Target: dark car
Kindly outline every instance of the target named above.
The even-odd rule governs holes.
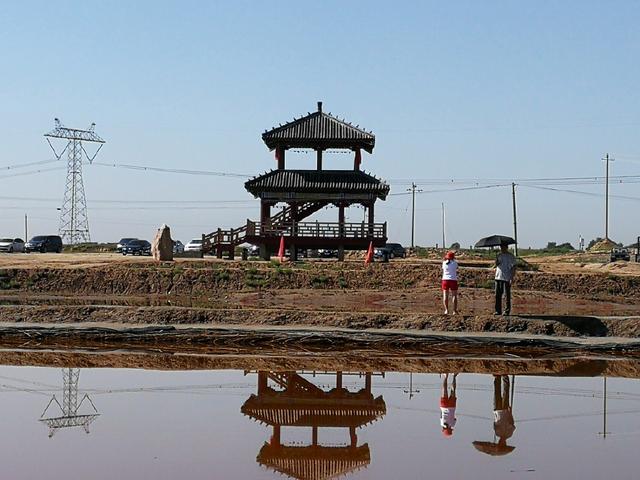
[[[397,243],[387,243],[384,247],[376,248],[374,251],[374,258],[383,258],[386,252],[387,258],[406,258],[406,250],[401,244]]]
[[[47,235],[45,236],[35,236],[25,244],[24,249],[25,252],[39,252],[41,253],[50,252],[61,253],[63,246],[61,237],[56,235]]]
[[[135,239],[127,243],[122,249],[122,255],[151,255],[151,245],[148,241],[144,240]]]
[[[630,256],[629,251],[625,248],[614,248],[611,252],[610,257],[610,261],[613,262],[620,260],[626,261],[630,261]]]
[[[137,238],[130,238],[123,238],[118,241],[116,248],[116,252],[117,252],[121,253],[124,246],[130,242],[138,239]]]

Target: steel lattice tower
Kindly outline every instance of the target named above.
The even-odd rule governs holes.
[[[60,119],[55,118],[55,129],[46,134],[47,140],[57,158],[60,159],[66,150],[67,153],[67,172],[64,197],[61,209],[59,233],[65,243],[72,244],[90,242],[90,236],[84,186],[82,174],[82,165],[84,156],[91,163],[95,158],[105,141],[94,133],[95,123],[87,130],[72,129],[62,126]],[[48,138],[59,138],[68,140],[67,144],[59,155]],[[94,155],[90,158],[81,142],[94,142],[100,144]]]
[[[71,368],[67,368],[63,370],[63,399],[62,406],[54,394],[41,416],[40,421],[46,424],[49,428],[49,437],[53,437],[57,430],[63,428],[78,427],[82,427],[87,434],[89,433],[89,426],[99,415],[95,406],[86,393],[78,404],[78,385],[80,369]],[[62,416],[52,417],[44,417],[53,403],[56,403],[62,412]],[[86,399],[90,403],[94,413],[84,414],[79,414],[78,411]]]

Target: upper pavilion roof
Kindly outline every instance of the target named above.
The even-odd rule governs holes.
[[[324,480],[337,478],[367,467],[370,463],[370,450],[368,444],[356,447],[300,446],[280,446],[274,447],[266,443],[261,449],[257,457],[257,461],[264,466],[289,477],[300,480]]]
[[[263,134],[262,138],[268,148],[272,150],[278,147],[286,148],[302,148],[325,149],[333,148],[352,149],[361,148],[372,154],[375,143],[375,135],[348,122],[340,119],[322,111],[322,102],[318,102],[318,110],[314,112],[268,131]]]

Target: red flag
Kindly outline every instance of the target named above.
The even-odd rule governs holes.
[[[371,240],[365,259],[365,265],[373,262],[374,256],[374,252],[373,243]]]
[[[279,260],[281,263],[284,262],[285,248],[285,242],[284,237],[282,234],[281,237],[278,254]]]

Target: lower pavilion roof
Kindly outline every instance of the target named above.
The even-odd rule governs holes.
[[[262,193],[293,193],[326,194],[363,194],[372,195],[384,201],[390,190],[389,185],[382,180],[359,170],[274,170],[245,182],[245,189],[258,198]]]

